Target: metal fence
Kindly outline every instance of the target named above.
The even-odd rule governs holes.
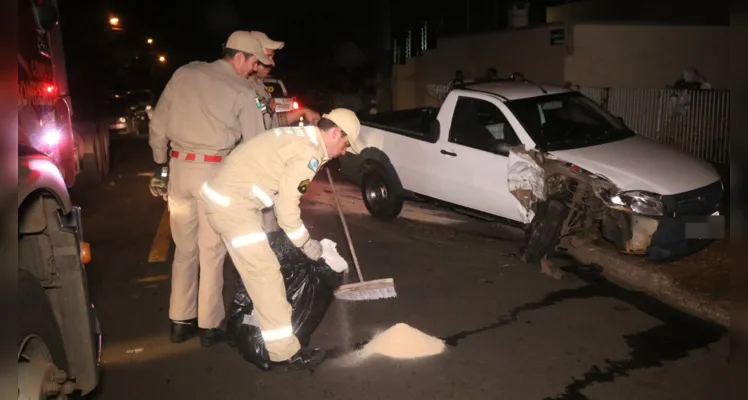
[[[713,90],[638,89],[585,87],[575,88],[600,104],[613,114],[623,118],[629,127],[641,135],[676,147],[708,161],[723,164],[729,164],[729,119],[730,97],[729,91]]]

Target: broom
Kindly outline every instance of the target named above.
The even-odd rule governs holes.
[[[346,238],[354,263],[360,283],[346,284],[339,287],[335,292],[335,297],[339,299],[356,301],[361,300],[374,300],[388,298],[392,298],[397,296],[394,285],[394,280],[390,278],[381,279],[369,281],[364,281],[355,251],[335,187],[332,178],[329,168],[325,168],[343,227],[345,232]]]

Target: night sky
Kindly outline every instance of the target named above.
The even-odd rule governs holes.
[[[359,68],[358,75],[372,75],[377,46],[382,43],[378,1],[357,1],[329,0],[322,2],[267,1],[259,2],[232,0],[197,1],[153,0],[59,0],[61,26],[63,31],[71,93],[96,105],[102,88],[110,86],[115,67],[130,55],[121,48],[126,41],[130,52],[140,53],[141,59],[154,56],[154,52],[166,55],[168,62],[156,69],[156,84],[152,77],[149,85],[157,94],[176,68],[194,60],[212,61],[220,57],[221,45],[232,31],[239,29],[264,31],[273,39],[285,41],[287,46],[276,54],[277,65],[272,75],[283,78],[293,88],[318,85],[314,89],[327,90],[354,72],[344,68],[335,56],[342,43],[355,44],[369,68]],[[404,32],[407,27],[417,27],[423,19],[433,19],[458,27],[465,19],[466,0],[438,4],[424,0],[391,0],[391,30],[396,34]],[[509,0],[469,0],[475,20],[473,27],[480,27],[481,15],[494,13],[508,6]],[[117,16],[124,31],[117,33],[117,41],[112,41],[111,32],[106,32],[110,16]],[[486,28],[493,28],[494,18],[489,18],[481,24]],[[153,47],[145,44],[148,37],[155,39]],[[542,3],[558,3],[564,0],[541,0]],[[120,61],[110,61],[118,56]]]
[[[128,36],[145,38],[153,36],[157,49],[169,54],[172,67],[194,60],[212,60],[220,56],[221,45],[232,31],[239,29],[264,31],[272,38],[287,42],[287,48],[278,54],[280,66],[286,58],[303,58],[305,54],[323,54],[330,51],[333,42],[365,36],[374,30],[374,20],[365,16],[375,14],[375,3],[371,3],[371,11],[360,7],[360,3],[329,0],[324,2],[324,9],[319,3],[307,2],[292,6],[288,3],[266,1],[261,4],[248,1],[221,0],[188,2],[172,0],[61,0],[61,21],[66,41],[77,43],[89,40],[88,36],[104,29],[111,13],[118,16]]]

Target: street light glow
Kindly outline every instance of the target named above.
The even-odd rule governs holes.
[[[115,17],[111,17],[109,20],[110,25],[114,26],[118,26],[119,24],[119,18]]]
[[[147,38],[147,43],[149,44],[153,44],[153,39],[151,38]]]
[[[164,63],[165,63],[166,59],[166,57],[162,55],[163,56],[159,56],[158,58],[159,62]]]

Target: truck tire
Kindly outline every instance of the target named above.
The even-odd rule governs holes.
[[[525,245],[521,253],[522,260],[529,263],[539,262],[543,257],[552,252],[555,246],[559,241],[564,222],[569,212],[568,207],[558,200],[550,200],[539,205],[537,212],[527,232],[526,237]]]
[[[108,177],[111,168],[110,153],[110,138],[108,126],[102,123],[98,124],[99,147],[100,155],[99,159],[101,164],[102,178]]]
[[[362,176],[361,194],[365,205],[370,214],[378,219],[387,220],[391,220],[397,217],[400,213],[404,203],[404,199],[397,189],[397,187],[383,168],[378,166],[367,169]]]
[[[18,384],[19,398],[40,398],[40,394],[44,394],[45,388],[55,387],[59,390],[66,386],[68,393],[72,391],[71,383],[59,386],[68,379],[64,377],[56,382],[51,376],[52,371],[57,377],[61,376],[61,371],[68,372],[68,363],[61,333],[47,296],[35,276],[25,270],[18,270],[18,277],[19,320],[18,355]],[[58,398],[66,398],[64,395]]]
[[[107,125],[85,122],[78,125],[80,135],[83,139],[84,145],[81,161],[81,174],[82,180],[85,184],[94,185],[102,184],[103,179],[109,174],[109,136],[108,129],[101,129]]]

